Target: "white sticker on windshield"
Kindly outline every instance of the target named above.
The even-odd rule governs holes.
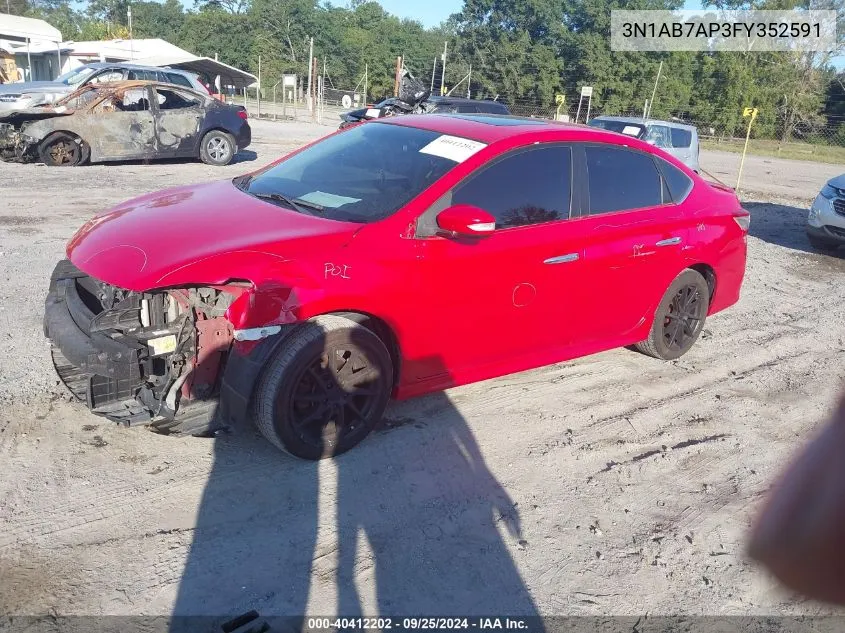
[[[440,157],[460,163],[466,160],[479,151],[486,147],[486,144],[459,137],[446,135],[442,135],[419,150],[420,152]]]
[[[370,108],[366,110],[365,116],[368,118],[379,118],[381,113],[380,109],[374,108]]]
[[[621,132],[626,135],[637,136],[640,132],[641,128],[637,126],[625,126]]]
[[[360,201],[360,199],[332,194],[320,191],[314,191],[297,198],[298,200],[328,208],[337,208],[346,204],[354,203]]]

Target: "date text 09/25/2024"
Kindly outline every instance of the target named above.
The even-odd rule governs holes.
[[[353,631],[357,630],[398,631],[415,631],[419,630],[430,631],[469,630],[510,630],[531,633],[530,618],[498,617],[473,617],[469,618],[459,617],[405,617],[401,618],[381,617],[372,618],[308,618],[306,630],[317,632],[322,631]]]

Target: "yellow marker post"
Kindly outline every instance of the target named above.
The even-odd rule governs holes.
[[[556,120],[559,120],[560,116],[560,111],[565,103],[565,95],[561,94],[556,94],[555,101],[557,105],[556,114]]]
[[[749,118],[750,116],[745,143],[737,178],[737,184],[735,189],[738,193],[739,191],[740,182],[750,136],[750,132],[752,124],[758,113],[758,108],[745,107],[743,111],[743,118]]]

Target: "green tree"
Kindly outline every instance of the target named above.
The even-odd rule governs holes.
[[[133,36],[139,38],[160,38],[173,43],[178,40],[185,21],[185,14],[181,3],[177,0],[166,0],[162,2],[149,1],[132,3],[133,28]]]
[[[252,51],[253,35],[251,25],[247,16],[234,14],[218,9],[208,9],[186,15],[176,44],[197,55],[212,57],[218,55],[220,61],[239,68],[254,70]]]

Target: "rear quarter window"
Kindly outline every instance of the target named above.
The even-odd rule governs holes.
[[[689,194],[693,187],[693,181],[682,171],[667,161],[657,157],[657,161],[667,187],[671,196],[671,200],[676,203],[682,202]]]
[[[690,148],[692,141],[692,134],[689,130],[678,128],[670,128],[671,132],[671,146],[674,148]]]
[[[186,87],[191,88],[193,87],[190,81],[184,76],[179,74],[173,73],[166,73],[166,81],[173,84],[180,85]]]

